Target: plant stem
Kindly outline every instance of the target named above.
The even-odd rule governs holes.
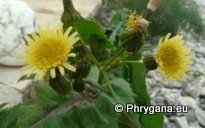
[[[100,90],[109,95],[112,95],[103,88],[102,87],[102,86],[98,84],[93,82],[93,81],[86,79],[83,80],[83,81],[93,87]]]
[[[128,63],[133,64],[141,64],[143,62],[137,61],[120,61],[118,62],[117,62],[105,70],[106,71],[110,71],[118,66],[122,64],[130,64]]]
[[[124,49],[122,47],[113,57],[106,62],[104,67],[102,68],[105,69],[106,69],[114,60],[124,52]]]
[[[80,36],[80,40],[88,55],[88,56],[92,62],[96,65],[102,74],[103,77],[105,81],[113,96],[116,102],[118,102],[119,101],[116,94],[115,93],[110,83],[106,74],[104,70],[100,65],[93,55],[87,47],[86,44],[82,38]],[[113,61],[108,61],[110,62],[106,64],[108,64],[112,62]],[[113,60],[116,58],[111,59]],[[121,52],[120,53],[121,55]]]
[[[125,63],[126,64],[142,64],[144,62],[138,61],[120,61],[121,64]]]

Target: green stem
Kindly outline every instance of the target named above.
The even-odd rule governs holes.
[[[138,61],[120,61],[121,65],[122,63],[131,64],[142,64],[144,62]]]
[[[86,79],[83,80],[83,81],[88,84],[94,88],[98,89],[103,92],[109,95],[112,95],[108,92],[103,88],[102,87],[102,86],[97,83],[94,83],[93,81]]]
[[[101,71],[99,74],[98,81],[98,83],[101,85],[103,82],[103,76]]]
[[[113,57],[106,62],[104,67],[102,68],[104,69],[108,68],[109,65],[117,58],[124,52],[124,49],[122,47]]]
[[[110,71],[119,66],[119,65],[126,64],[141,64],[143,62],[137,61],[121,61],[117,62],[108,68],[104,70],[106,71]]]
[[[110,83],[106,73],[103,71],[102,70],[102,74],[106,83],[107,83],[107,85],[111,92],[113,96],[117,103],[119,103],[119,101],[116,94],[115,93]]]
[[[85,49],[87,54],[88,54],[89,59],[100,69],[98,70],[101,70],[101,66],[100,65],[93,55],[88,49],[85,42],[84,41],[80,36],[81,45],[82,44]]]
[[[118,99],[111,85],[105,72],[101,67],[100,65],[93,55],[87,47],[86,44],[82,38],[80,36],[80,40],[88,55],[88,56],[92,62],[96,65],[102,74],[102,76],[103,76],[105,81],[107,84],[107,85],[111,92],[113,96],[117,103],[118,101]]]

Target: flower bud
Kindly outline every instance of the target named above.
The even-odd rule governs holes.
[[[120,36],[120,40],[122,44],[122,48],[123,47],[129,52],[135,52],[137,51],[142,47],[143,43],[142,35],[141,33],[137,33],[133,31],[129,32],[126,32],[121,34]]]
[[[63,3],[64,9],[63,13],[61,17],[61,21],[64,23],[69,24],[67,25],[72,25],[74,22],[80,18],[80,14],[75,10],[73,5],[72,0],[63,0]]]
[[[56,78],[54,78],[54,79],[50,77],[49,80],[49,84],[58,94],[65,95],[70,91],[71,87],[71,82],[67,80],[66,80],[65,76],[60,76],[62,75],[57,74]]]
[[[143,62],[145,66],[148,70],[155,70],[158,66],[155,59],[153,55],[149,54],[145,56],[143,60]]]
[[[83,60],[78,64],[76,72],[74,74],[74,78],[80,78],[80,79],[84,78],[89,74],[91,67],[90,63],[88,61],[84,60]]]
[[[149,2],[147,6],[147,9],[151,10],[153,12],[157,9],[160,4],[161,1],[159,0],[149,0]]]
[[[74,81],[73,85],[73,89],[78,92],[82,92],[85,88],[85,83],[80,79],[78,79]]]

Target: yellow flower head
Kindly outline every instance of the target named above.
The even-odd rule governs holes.
[[[129,15],[128,20],[126,24],[126,29],[127,31],[131,31],[138,32],[138,31],[142,32],[146,31],[147,27],[148,29],[149,23],[149,22],[141,16],[137,15],[135,11]]]
[[[129,15],[128,20],[126,24],[126,30],[129,31],[133,31],[138,32],[139,30],[139,28],[137,24],[137,19],[142,16],[138,16],[135,11],[133,12]]]
[[[68,61],[67,61],[69,57],[74,57],[77,55],[74,53],[70,53],[73,46],[79,39],[77,31],[71,34],[72,27],[70,27],[64,32],[62,27],[58,28],[53,28],[47,27],[47,31],[43,31],[41,27],[39,27],[38,30],[39,34],[33,33],[32,34],[32,38],[28,36],[25,36],[25,40],[27,41],[27,45],[24,46],[25,50],[25,52],[20,54],[22,61],[26,63],[27,65],[23,68],[26,69],[30,69],[30,73],[27,75],[29,75],[35,72],[36,73],[35,77],[35,81],[43,78],[47,72],[50,72],[51,77],[54,78],[56,77],[56,70],[58,69],[61,75],[65,75],[65,68],[71,71],[75,72],[76,68],[74,66],[70,65]]]
[[[159,41],[159,42],[156,54],[155,53],[155,58],[160,70],[161,70],[166,78],[174,80],[181,80],[187,76],[186,72],[190,70],[191,70],[191,65],[192,61],[190,55],[189,57],[190,49],[185,46],[183,40],[181,36],[177,35],[171,38],[170,37],[171,33],[167,34],[165,38],[161,38]]]

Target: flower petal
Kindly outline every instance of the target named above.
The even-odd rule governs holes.
[[[56,77],[56,73],[55,68],[52,68],[50,71],[51,77],[54,78]]]
[[[66,36],[67,37],[70,33],[73,28],[74,27],[70,27],[65,31],[64,36]]]
[[[65,62],[64,64],[63,62],[63,66],[68,69],[74,72],[76,71],[76,68],[73,66]]]
[[[62,66],[58,66],[58,68],[60,72],[61,75],[65,75],[65,71],[63,67]]]

